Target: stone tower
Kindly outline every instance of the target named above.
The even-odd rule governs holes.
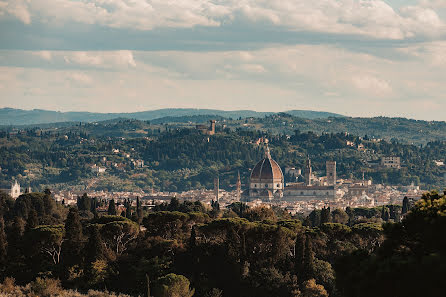
[[[241,183],[240,174],[238,170],[238,173],[236,185],[236,198],[239,202],[241,198]]]
[[[214,135],[215,133],[215,129],[216,121],[214,120],[210,120],[210,122],[209,135]]]
[[[336,179],[337,181],[336,172],[336,161],[326,161],[326,170],[327,184],[330,186],[336,185]]]
[[[305,183],[307,186],[311,186],[312,182],[311,180],[312,178],[312,174],[311,161],[309,157],[308,157],[306,162],[305,171]]]
[[[214,178],[214,191],[216,202],[219,202],[219,177],[215,177],[217,178]]]

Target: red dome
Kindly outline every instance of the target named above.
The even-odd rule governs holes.
[[[283,182],[283,174],[281,169],[277,162],[269,157],[266,157],[256,164],[251,173],[251,182]]]

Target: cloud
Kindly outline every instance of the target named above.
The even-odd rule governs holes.
[[[25,24],[30,24],[31,22],[31,15],[29,9],[29,1],[25,0],[10,0],[6,1],[0,1],[0,16],[5,15],[9,15],[14,17],[18,19]]]
[[[352,81],[354,86],[358,88],[359,90],[364,91],[370,94],[373,94],[377,96],[384,96],[389,95],[392,91],[392,89],[388,82],[382,79],[372,76],[367,76],[369,75],[363,76],[364,75],[360,76],[356,76],[352,77]]]
[[[39,57],[44,60],[49,61],[52,59],[52,55],[50,51],[38,51],[36,52],[32,52],[32,54]]]
[[[78,51],[64,52],[53,52],[59,55],[63,55],[64,61],[68,64],[75,64],[84,66],[104,68],[127,67],[136,67],[136,63],[134,59],[132,51],[124,50],[119,51],[95,52]]]
[[[66,75],[67,80],[68,80],[75,83],[75,84],[84,85],[90,85],[93,83],[93,79],[88,75],[84,73],[78,72],[68,72]]]
[[[160,28],[227,27],[256,27],[260,29],[273,29],[285,32],[312,32],[347,35],[356,35],[372,38],[397,40],[419,36],[437,36],[443,33],[445,25],[432,7],[441,2],[435,2],[430,6],[423,4],[403,7],[399,10],[395,10],[383,0],[320,0],[306,1],[284,0],[222,0],[218,1],[200,0],[167,1],[161,0],[88,0],[84,1],[66,0],[44,0],[22,1],[16,0],[14,5],[0,6],[1,12],[15,16],[26,24],[30,23],[31,17],[44,24],[76,23],[116,28],[123,28],[147,31]]]

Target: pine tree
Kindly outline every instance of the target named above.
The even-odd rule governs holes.
[[[117,213],[117,212],[114,199],[111,199],[109,203],[108,209],[107,213],[109,214],[107,215],[116,215]]]

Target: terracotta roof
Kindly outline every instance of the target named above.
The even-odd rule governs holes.
[[[256,180],[264,181],[273,179],[276,180],[283,180],[283,174],[281,169],[277,162],[269,157],[265,157],[265,158],[258,162],[253,169],[251,173],[251,182],[253,179]]]
[[[285,188],[285,190],[290,189],[294,189],[311,190],[333,190],[336,188],[333,186],[316,186],[298,185],[287,185]]]

